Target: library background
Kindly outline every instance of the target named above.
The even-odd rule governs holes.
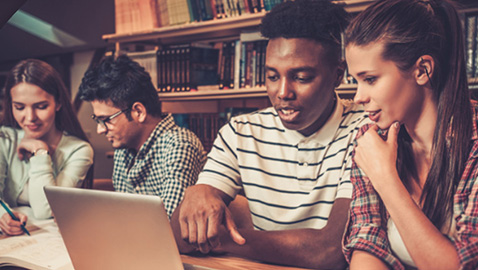
[[[263,16],[274,6],[284,0],[92,0],[73,1],[52,0],[45,3],[29,0],[1,0],[0,9],[12,9],[12,14],[0,15],[0,83],[3,87],[6,72],[19,60],[27,58],[38,58],[51,64],[59,71],[70,90],[82,124],[95,149],[95,178],[110,178],[112,171],[112,148],[103,135],[96,135],[96,126],[90,117],[92,112],[89,104],[82,104],[75,96],[82,77],[87,68],[97,62],[105,55],[127,54],[146,68],[157,88],[163,111],[173,114],[177,123],[192,130],[202,141],[206,150],[210,149],[219,128],[232,116],[270,106],[265,87],[264,69],[266,40],[259,35],[258,27]],[[477,98],[478,85],[478,0],[460,0],[462,20],[465,32],[467,67],[472,95]],[[356,87],[352,79],[346,75],[343,82],[337,89],[340,98],[352,99]],[[374,0],[345,0],[347,12],[358,13]],[[49,31],[24,26],[22,21],[33,21],[37,25],[47,24]],[[6,24],[1,16],[11,18]],[[53,39],[46,38],[53,32]]]

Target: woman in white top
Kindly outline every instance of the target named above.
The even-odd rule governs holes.
[[[39,60],[30,59],[19,62],[7,75],[5,87],[5,97],[2,126],[0,128],[0,198],[11,207],[26,205],[31,207],[34,217],[38,219],[44,219],[53,216],[43,189],[44,186],[50,185],[74,187],[80,187],[87,176],[91,174],[89,170],[93,162],[93,151],[83,131],[71,105],[69,93],[56,70],[46,63]],[[4,209],[0,207],[0,228],[2,232],[11,235],[18,235],[24,233],[20,225],[26,223],[27,216],[18,212],[13,212],[20,221],[15,221]]]

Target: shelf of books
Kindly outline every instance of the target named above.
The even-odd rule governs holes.
[[[182,40],[185,38],[192,40],[206,37],[209,38],[238,35],[241,31],[245,29],[257,27],[265,13],[264,11],[259,13],[248,13],[238,16],[199,22],[195,21],[183,24],[160,27],[140,31],[124,33],[119,33],[103,35],[103,39],[109,42],[118,43],[149,40],[154,40],[159,41],[162,43],[171,43],[177,40]]]
[[[264,15],[275,5],[286,0],[237,0],[233,1],[217,0],[211,1],[207,0],[115,0],[115,17],[116,33],[104,35],[103,39],[116,44],[116,53],[126,53],[134,60],[139,62],[150,74],[158,90],[161,101],[182,101],[235,99],[267,97],[265,86],[265,49],[268,41],[261,37],[257,29]],[[350,12],[358,12],[375,0],[345,0],[346,8]],[[346,85],[339,93],[345,91],[347,95],[353,94],[353,89]],[[135,44],[139,44],[147,51],[135,52]]]
[[[237,0],[233,1],[219,0],[210,1],[200,0],[159,0],[155,1],[143,0],[115,0],[115,17],[116,33],[103,35],[104,40],[114,43],[122,43],[151,40],[164,44],[173,42],[177,39],[184,40],[184,38],[195,40],[202,37],[221,37],[239,34],[241,30],[257,27],[265,13],[277,4],[285,0]],[[352,13],[360,11],[375,0],[346,0],[337,2],[346,2],[346,10]]]

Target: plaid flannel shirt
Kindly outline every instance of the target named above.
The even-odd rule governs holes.
[[[375,191],[367,176],[358,168],[357,164],[353,161],[351,180],[353,184],[353,193],[350,211],[350,219],[343,239],[344,253],[349,263],[354,250],[362,250],[370,253],[383,261],[393,269],[405,269],[404,265],[394,255],[391,250],[387,235],[387,220],[382,220],[380,213],[379,196]],[[450,238],[458,253],[462,269],[478,269],[478,147],[477,121],[478,115],[477,104],[473,103],[473,124],[472,147],[463,174],[455,192],[453,206],[454,212],[453,217],[456,222],[456,238]],[[371,125],[363,126],[357,136],[361,136]]]
[[[113,184],[116,191],[128,193],[146,194],[159,196],[163,201],[168,216],[170,216],[183,197],[185,189],[189,186],[195,184],[197,177],[203,166],[205,161],[205,156],[202,145],[198,138],[189,130],[180,127],[175,124],[172,115],[167,115],[156,127],[137,153],[132,149],[119,149],[115,150],[114,159]]]

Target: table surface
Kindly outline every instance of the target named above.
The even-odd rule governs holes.
[[[231,255],[225,255],[203,256],[196,256],[186,255],[182,254],[181,257],[183,263],[208,267],[215,269],[234,270],[242,270],[246,269],[263,270],[302,270],[306,268],[302,268],[283,266],[275,265],[257,262],[243,258],[238,257]]]
[[[182,254],[181,258],[183,262],[192,265],[196,265],[210,268],[214,269],[225,270],[241,270],[245,269],[264,270],[304,270],[304,268],[293,267],[276,265],[264,263],[259,262],[235,256],[227,254],[223,255],[214,255],[210,256],[206,255],[186,255]],[[0,266],[0,270],[22,270],[25,268],[10,266]],[[32,227],[26,226],[32,231],[40,228],[35,226]],[[40,223],[53,223],[53,219],[48,221],[43,221]],[[9,237],[0,234],[0,240],[4,238]],[[24,212],[30,210],[20,209]]]
[[[181,255],[181,260],[185,263],[207,267],[214,269],[227,270],[243,270],[247,269],[262,270],[302,270],[305,268],[301,268],[282,266],[262,263],[230,255],[201,256]],[[11,266],[4,266],[0,268],[0,269],[5,270],[24,270],[24,268]]]

